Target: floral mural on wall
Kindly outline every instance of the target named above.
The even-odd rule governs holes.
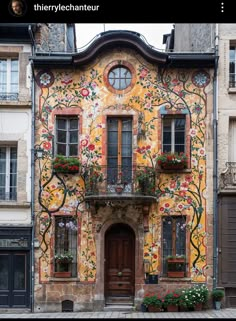
[[[102,121],[103,114],[111,104],[128,112],[134,110],[138,112],[138,142],[132,147],[137,156],[137,164],[152,167],[156,172],[158,156],[161,152],[158,133],[160,129],[161,115],[170,112],[188,114],[190,118],[190,128],[187,136],[191,138],[190,149],[191,170],[187,172],[165,173],[157,173],[156,185],[152,191],[156,195],[158,203],[152,205],[149,216],[149,232],[145,234],[144,251],[144,258],[150,260],[152,272],[160,274],[161,268],[161,216],[166,215],[187,215],[188,221],[185,228],[189,231],[191,256],[189,260],[189,267],[191,275],[193,281],[206,282],[206,247],[205,243],[206,235],[206,201],[205,197],[206,181],[206,165],[205,142],[207,94],[205,90],[211,78],[206,71],[179,70],[173,71],[153,69],[149,64],[141,65],[139,61],[132,58],[137,72],[136,84],[132,92],[118,97],[103,88],[102,75],[108,60],[102,60],[91,69],[72,73],[55,71],[39,71],[36,80],[41,92],[39,98],[39,109],[37,113],[36,122],[37,133],[36,144],[45,150],[42,161],[37,161],[39,181],[37,223],[37,230],[41,245],[41,279],[46,280],[48,276],[48,268],[51,263],[52,251],[52,218],[55,213],[62,215],[70,213],[78,218],[79,247],[78,260],[79,275],[81,281],[94,281],[96,276],[96,251],[92,226],[92,218],[84,205],[84,196],[86,185],[84,168],[91,164],[96,166],[98,176],[102,158],[102,150],[104,143],[101,138],[106,125]],[[82,126],[80,138],[80,152],[81,170],[78,175],[69,175],[52,171],[53,146],[54,138],[54,112],[67,109],[74,110],[82,117]]]

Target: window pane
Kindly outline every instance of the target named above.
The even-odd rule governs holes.
[[[122,131],[132,131],[132,119],[126,119],[122,121]]]
[[[167,263],[166,258],[168,255],[172,255],[172,226],[173,226],[171,217],[167,217],[163,218],[163,273],[166,273],[167,271]]]
[[[73,145],[75,144],[71,145],[69,145],[69,156],[77,156],[78,154],[78,145],[77,144]]]
[[[66,129],[66,120],[64,119],[57,119],[57,128],[60,129]]]
[[[118,119],[114,118],[109,118],[107,124],[108,122],[108,131],[117,131],[118,129]]]
[[[171,132],[164,132],[163,135],[163,142],[164,146],[166,144],[171,144]]]
[[[25,290],[26,288],[26,278],[25,280],[26,274],[26,256],[24,255],[15,255],[13,265],[14,263],[14,284],[13,286],[14,290]]]
[[[60,142],[66,143],[66,132],[64,131],[58,131],[57,134],[57,141]]]
[[[78,141],[78,132],[76,131],[73,131],[69,132],[69,142],[72,143],[77,143]]]
[[[171,145],[169,144],[170,145],[166,144],[163,144],[163,152],[171,152]]]
[[[78,129],[78,119],[71,119],[70,122],[70,129]]]
[[[118,154],[118,146],[113,144],[114,145],[109,144],[111,145],[108,145],[108,152],[109,156],[117,156]]]
[[[183,132],[176,132],[175,135],[175,144],[184,144],[185,140],[185,133]]]
[[[7,290],[8,288],[8,284],[9,274],[8,276],[9,270],[9,255],[0,255],[0,290]]]
[[[179,217],[181,218],[176,218],[176,255],[185,255],[186,251],[186,230],[185,217]]]
[[[178,153],[183,152],[184,154],[185,150],[185,145],[175,145],[175,152]]]
[[[117,144],[118,138],[118,132],[109,132],[108,135],[108,144],[114,143],[112,144]]]
[[[57,144],[57,152],[58,154],[66,156],[66,145],[64,144]]]
[[[177,118],[179,119],[175,119],[175,131],[180,131],[178,130],[184,131],[185,129],[185,119],[183,118]]]

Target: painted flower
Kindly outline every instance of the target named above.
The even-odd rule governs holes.
[[[164,206],[165,208],[169,208],[170,204],[169,203],[165,203]]]
[[[95,145],[94,144],[90,144],[88,147],[89,150],[92,151],[95,149]]]
[[[148,70],[144,68],[143,68],[140,73],[140,78],[145,78],[147,76],[148,72]]]
[[[181,203],[180,203],[177,205],[177,209],[181,211],[184,209],[184,205]]]
[[[81,146],[85,147],[86,146],[88,145],[88,140],[86,139],[82,139],[81,142]]]
[[[194,74],[192,78],[192,81],[196,87],[200,87],[199,88],[207,86],[210,81],[210,78],[209,74],[204,71],[198,71],[195,73]]]
[[[144,108],[149,110],[150,109],[152,108],[152,104],[150,103],[146,103],[144,107]]]
[[[195,137],[197,134],[197,130],[194,128],[190,128],[190,131],[189,132],[191,137]]]
[[[192,158],[191,160],[192,166],[197,166],[198,163],[196,158]]]
[[[61,83],[66,84],[66,85],[72,82],[73,80],[71,75],[69,74],[65,74],[65,75],[61,81]]]
[[[87,97],[89,94],[90,93],[88,89],[87,88],[83,88],[83,90],[82,88],[80,92],[83,97]]]
[[[193,178],[192,179],[192,175],[187,175],[186,174],[185,179],[187,182],[192,182]]]
[[[160,211],[164,211],[164,207],[162,207],[161,206]]]
[[[176,189],[176,181],[172,181],[171,180],[169,189],[172,190]]]
[[[51,149],[51,143],[49,142],[44,142],[43,144],[43,148],[47,150]]]
[[[44,73],[40,76],[40,83],[45,86],[46,86],[50,83],[51,79],[51,76],[47,73],[46,72]]]
[[[198,150],[198,155],[201,156],[205,156],[205,147],[204,149],[203,147]]]

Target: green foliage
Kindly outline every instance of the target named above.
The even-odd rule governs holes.
[[[213,289],[211,295],[213,299],[213,300],[217,301],[221,301],[224,296],[224,291],[219,289]]]
[[[53,169],[57,172],[63,172],[61,173],[72,172],[78,172],[80,168],[81,164],[79,159],[75,157],[66,157],[62,155],[57,155],[55,159],[52,162]]]
[[[55,254],[54,258],[56,263],[71,263],[73,260],[73,256],[72,254],[68,252],[63,252],[65,253]]]
[[[181,293],[182,294],[180,290],[176,290],[172,292],[166,294],[164,298],[164,304],[163,302],[164,307],[167,307],[169,305],[174,305],[178,306],[180,302],[181,297]]]
[[[162,307],[163,303],[163,299],[160,297],[156,295],[148,295],[144,297],[143,302],[143,303],[146,307],[151,306]]]
[[[172,168],[187,168],[187,164],[188,158],[186,154],[182,153],[175,153],[165,152],[167,153],[163,153],[157,156],[157,162],[159,166],[165,169]]]

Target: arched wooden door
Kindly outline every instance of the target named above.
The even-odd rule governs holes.
[[[105,235],[105,279],[105,298],[114,297],[130,297],[134,296],[135,270],[135,236],[134,232],[128,225],[119,223],[111,226],[107,231]]]

